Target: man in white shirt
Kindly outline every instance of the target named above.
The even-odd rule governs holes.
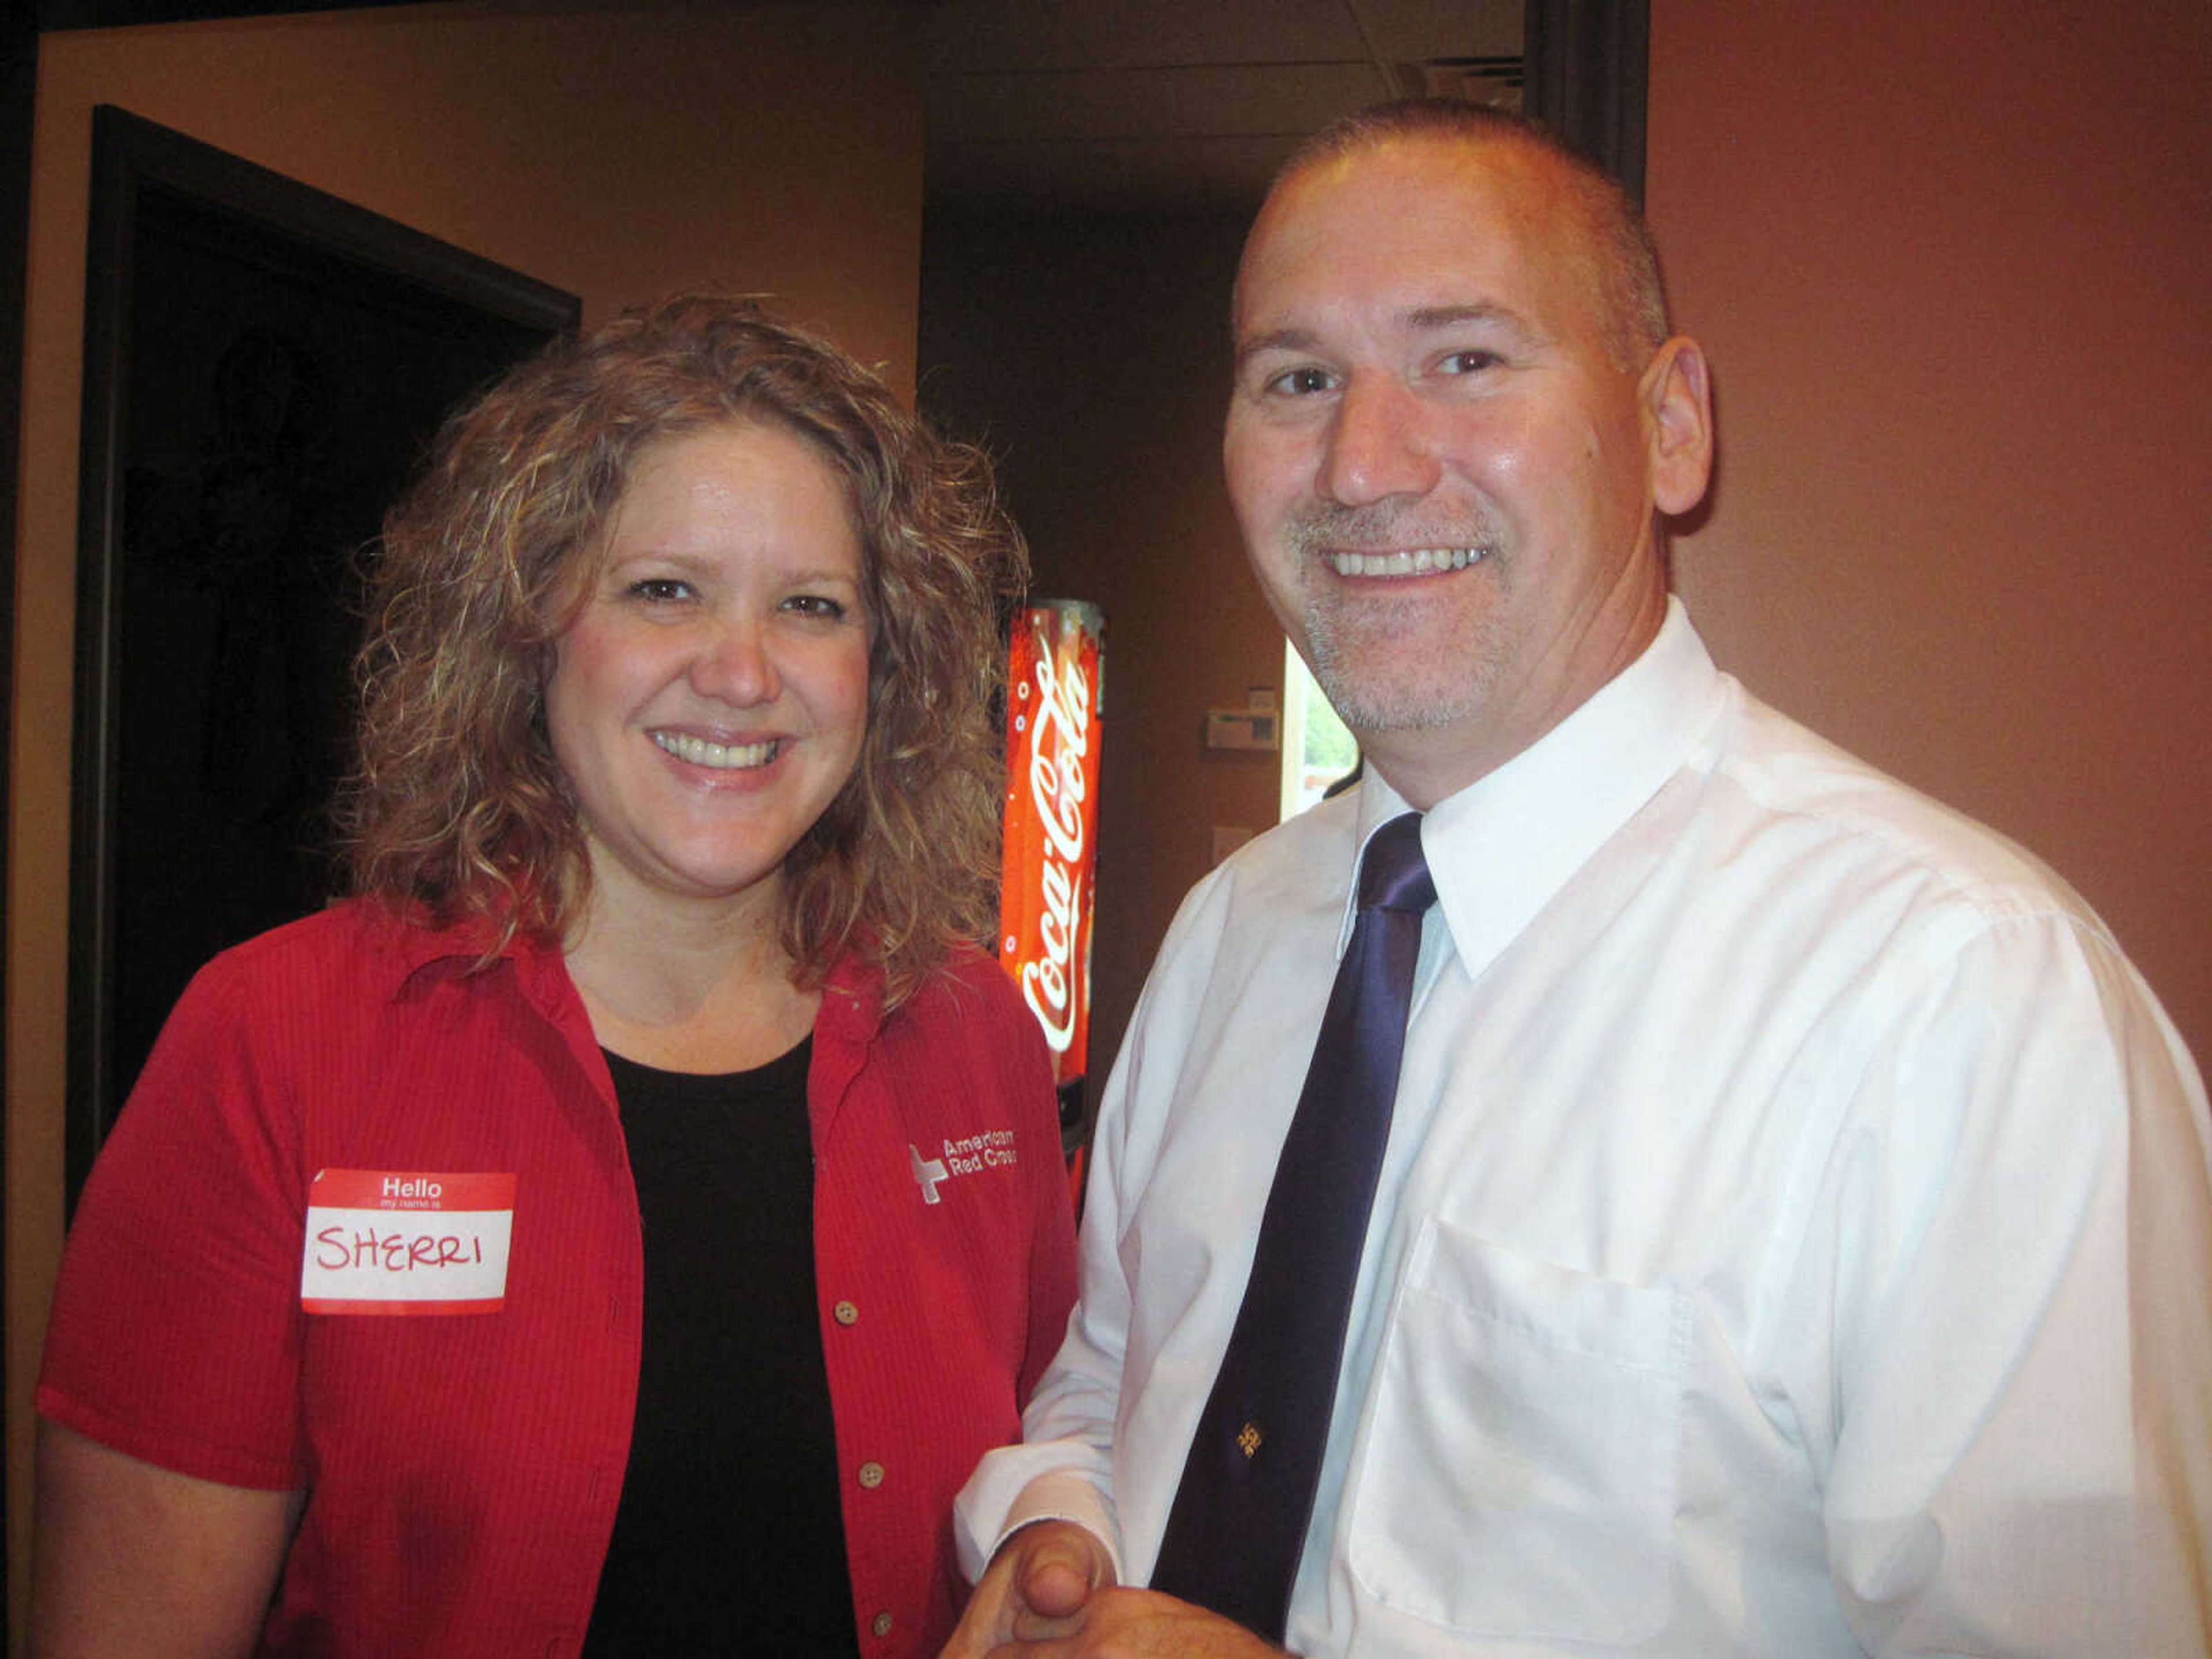
[[[1698,503],[1712,456],[1707,367],[1695,342],[1669,334],[1648,240],[1619,190],[1531,130],[1466,106],[1415,104],[1371,111],[1310,143],[1275,186],[1244,250],[1224,455],[1231,492],[1261,586],[1364,749],[1362,785],[1247,846],[1193,890],[1170,929],[1107,1091],[1092,1160],[1079,1312],[1025,1418],[1026,1443],[988,1456],[962,1497],[955,1532],[978,1593],[949,1654],[1233,1655],[1276,1651],[1257,1635],[1145,1585],[1252,1265],[1255,1234],[1345,937],[1354,872],[1369,834],[1411,806],[1433,879],[1389,1142],[1356,1281],[1318,1489],[1288,1600],[1286,1646],[1310,1656],[2192,1655],[2212,1645],[2212,1153],[2203,1082],[2154,1000],[2082,901],[2024,851],[1863,766],[1759,703],[1715,668],[1668,586],[1659,519]]]

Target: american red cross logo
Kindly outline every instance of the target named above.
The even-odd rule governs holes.
[[[937,1186],[948,1178],[948,1171],[942,1160],[934,1158],[925,1159],[910,1142],[909,1148],[911,1171],[921,1188],[924,1203],[933,1206],[940,1202]]]

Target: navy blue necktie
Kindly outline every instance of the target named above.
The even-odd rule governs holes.
[[[1283,1641],[1288,1604],[1313,1506],[1358,1265],[1390,1123],[1424,913],[1436,899],[1419,840],[1419,815],[1408,811],[1375,832],[1361,861],[1358,922],[1336,977],[1300,1098],[1276,1167],[1243,1302],[1194,1437],[1164,1533],[1151,1587],[1218,1611],[1275,1643]]]

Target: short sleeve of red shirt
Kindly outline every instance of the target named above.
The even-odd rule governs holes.
[[[135,1457],[199,1478],[235,1486],[285,1490],[305,1480],[297,1401],[302,1334],[299,1287],[306,1196],[298,1188],[297,1115],[288,1096],[297,1081],[272,1072],[268,1056],[283,1052],[287,1013],[248,950],[214,962],[192,981],[161,1035],[88,1182],[74,1218],[52,1310],[35,1405],[42,1415]]]

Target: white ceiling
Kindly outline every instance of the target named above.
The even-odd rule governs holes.
[[[1427,90],[1518,105],[1523,0],[929,0],[925,82],[928,210],[950,216],[1249,210],[1294,142],[1337,115],[1383,98]]]

